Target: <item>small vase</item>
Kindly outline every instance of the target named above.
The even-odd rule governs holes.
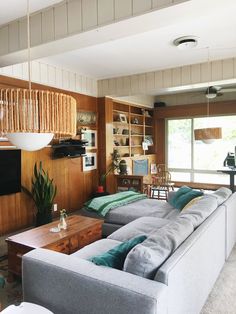
[[[58,228],[66,230],[67,229],[67,225],[66,220],[64,216],[60,216],[60,219],[59,223]]]

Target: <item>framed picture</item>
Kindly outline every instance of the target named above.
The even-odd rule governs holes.
[[[82,111],[78,111],[77,114],[77,126],[84,125],[96,125],[96,113],[94,112],[88,112]]]
[[[127,123],[127,118],[125,114],[119,114],[119,121],[123,123]]]
[[[81,135],[81,139],[84,139],[88,141],[88,145],[85,147],[91,149],[96,149],[97,147],[97,131],[95,130],[84,130],[82,134]]]
[[[157,174],[157,165],[154,163],[153,162],[150,166],[150,173],[153,174]]]
[[[92,170],[97,169],[97,154],[95,153],[87,153],[86,156],[83,156],[83,171],[88,171]]]

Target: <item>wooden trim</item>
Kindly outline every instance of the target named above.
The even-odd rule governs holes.
[[[207,104],[205,103],[201,103],[199,104],[179,105],[173,106],[161,107],[155,108],[156,115],[159,119],[172,118],[194,117],[197,116],[207,116]],[[225,115],[236,114],[236,101],[225,101],[223,102],[211,102],[209,108],[209,114],[210,116],[215,115]]]
[[[184,182],[174,181],[175,187],[180,187],[185,185],[190,187],[192,188],[199,189],[212,190],[216,190],[220,188],[220,187],[224,187],[229,188],[229,185],[217,184],[204,183],[190,182]]]

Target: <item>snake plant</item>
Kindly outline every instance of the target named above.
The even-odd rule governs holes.
[[[31,182],[32,182],[32,186],[31,191],[30,191],[24,187],[22,187],[23,191],[24,191],[30,196],[31,196],[37,208],[38,214],[43,214],[47,215],[51,213],[52,211],[52,207],[54,199],[56,195],[57,189],[56,185],[53,183],[53,179],[49,178],[48,172],[45,172],[45,171],[42,166],[42,161],[40,161],[39,166],[39,168],[35,162],[34,169],[34,175]]]

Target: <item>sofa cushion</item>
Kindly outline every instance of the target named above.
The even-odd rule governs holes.
[[[232,193],[233,192],[229,189],[225,187],[222,187],[220,188],[213,193],[211,195],[215,197],[217,201],[218,206],[222,204],[223,202],[227,200]]]
[[[151,199],[145,199],[130,204],[112,209],[110,211],[105,218],[105,222],[124,225],[138,218],[146,216],[151,217],[155,217],[169,219],[174,219],[179,215],[179,210],[175,209],[167,202],[161,200]]]
[[[196,197],[204,195],[203,194],[203,192],[201,191],[194,190],[189,187],[183,185],[169,201],[172,206],[178,209],[181,209],[189,202]]]
[[[207,194],[200,198],[196,203],[194,203],[185,210],[180,213],[180,217],[185,218],[191,221],[194,227],[194,229],[198,227],[217,207],[217,199],[210,194]]]
[[[80,249],[74,253],[71,254],[71,256],[73,256],[77,258],[87,259],[95,255],[98,255],[103,253],[113,248],[121,243],[122,242],[111,239],[102,239],[97,241],[96,241]]]
[[[156,231],[153,232],[143,243],[138,245],[130,251],[125,260],[123,270],[146,278],[153,279],[155,275],[157,270],[162,264],[172,253],[193,231],[193,226],[190,220],[179,217],[174,221],[172,221]]]
[[[123,241],[122,242],[130,239],[139,235],[149,235],[154,231],[164,226],[165,224],[170,223],[170,220],[161,218],[149,217],[142,217],[133,221],[114,232],[110,235],[107,238],[119,241]]]
[[[101,266],[105,266],[114,268],[122,270],[123,266],[126,256],[130,251],[130,250],[138,244],[144,241],[147,237],[143,235],[141,235],[124,242],[104,253],[96,256],[90,257],[89,260],[95,264]]]

